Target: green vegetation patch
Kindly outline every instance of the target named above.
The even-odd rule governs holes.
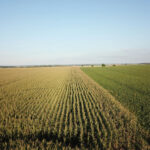
[[[147,129],[150,130],[150,65],[126,65],[128,66],[104,67],[93,67],[95,68],[87,67],[89,68],[82,67],[81,69],[89,76],[106,89],[120,102],[127,108],[132,112],[134,112],[138,119],[141,125]]]

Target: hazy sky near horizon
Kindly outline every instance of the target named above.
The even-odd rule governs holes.
[[[0,65],[29,65],[52,64],[70,64],[93,63],[131,63],[150,62],[150,0],[54,0],[4,0],[0,0]]]

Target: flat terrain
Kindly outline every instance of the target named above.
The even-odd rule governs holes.
[[[126,109],[105,90],[96,83],[77,67],[54,67],[50,68],[24,68],[4,69],[0,69],[0,149],[32,149],[49,149],[57,149],[61,148],[68,149],[104,149],[108,150],[119,149],[148,149],[148,144],[147,142],[149,137],[147,132],[140,127],[135,116]]]
[[[82,68],[82,70],[86,73],[98,83],[106,89],[120,102],[138,117],[138,120],[143,127],[149,130],[150,130],[150,65],[126,65],[128,66],[104,67],[96,67]]]

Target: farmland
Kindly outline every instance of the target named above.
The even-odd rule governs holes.
[[[82,70],[95,80],[98,83],[106,89],[120,102],[138,117],[138,120],[143,127],[149,130],[150,130],[150,65],[126,65],[128,66],[104,67],[96,67],[82,68]]]
[[[0,149],[76,149],[132,149],[148,149],[149,133],[140,126],[135,115],[131,113],[124,107],[112,96],[104,89],[91,79],[78,67],[50,67],[45,68],[26,68],[0,69]],[[89,74],[91,68],[82,69]]]

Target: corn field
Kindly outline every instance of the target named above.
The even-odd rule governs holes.
[[[81,71],[79,67],[49,67],[45,68],[30,68],[0,69],[0,149],[100,149],[104,150],[135,149],[149,149],[148,139],[149,137],[148,133],[140,127],[135,116],[126,109],[112,96],[104,89],[87,76],[86,74]]]

